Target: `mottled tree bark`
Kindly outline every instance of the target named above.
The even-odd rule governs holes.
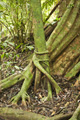
[[[68,4],[68,5],[64,13],[63,14],[62,18],[61,19],[57,25],[57,26],[52,33],[49,38],[47,42],[47,47],[50,53],[51,69],[55,72],[51,74],[53,74],[62,75],[68,78],[69,79],[70,79],[76,75],[80,70],[80,64],[79,66],[80,56],[80,30],[79,32],[80,28],[80,1],[78,0],[77,1],[75,0],[66,1],[68,0],[64,1],[67,2],[66,5]],[[71,69],[75,69],[75,67],[76,63],[78,67],[77,67],[76,71]],[[68,73],[72,73],[69,71],[74,71],[74,73],[72,75]]]
[[[30,112],[17,109],[7,108],[0,108],[0,117],[6,120],[8,119],[9,120],[65,120],[69,119],[72,115],[72,113],[68,114],[63,114],[57,115],[53,117],[48,117],[38,114]]]
[[[80,120],[80,103],[73,115],[69,120]]]

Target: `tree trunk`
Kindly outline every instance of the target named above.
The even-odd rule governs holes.
[[[29,101],[29,97],[26,92],[30,86],[32,82],[34,73],[34,68],[36,67],[35,85],[34,87],[35,91],[38,87],[40,82],[41,72],[46,75],[49,81],[47,82],[48,90],[48,97],[51,98],[52,96],[51,86],[51,82],[56,91],[56,93],[59,93],[61,90],[57,83],[54,80],[50,75],[50,69],[49,62],[49,58],[50,56],[50,63],[52,71],[54,71],[54,74],[61,75],[62,75],[70,79],[76,75],[80,70],[80,31],[79,33],[80,25],[80,0],[70,0],[70,2],[67,7],[60,21],[54,30],[51,34],[46,44],[43,28],[41,9],[40,0],[31,0],[32,9],[33,13],[33,20],[34,34],[35,48],[34,55],[31,62],[30,63],[24,71],[20,74],[16,76],[17,75],[13,75],[5,79],[0,82],[0,90],[2,90],[13,85],[22,80],[24,80],[21,90],[13,99],[12,97],[13,103],[17,103],[18,102],[20,98],[22,98],[22,102],[25,106],[27,98]],[[24,118],[20,116],[16,116],[15,111],[10,109],[10,111],[4,111],[1,107],[0,111],[0,115],[3,117],[10,119],[12,119],[12,115],[14,119],[24,120],[22,119]],[[43,119],[50,120],[60,120],[60,116],[59,118],[48,118],[41,116],[40,115],[35,117],[33,113],[27,114],[27,116],[25,112],[25,119],[29,119],[30,120],[32,115],[33,120],[37,120],[39,116],[39,119],[41,120],[45,120]],[[76,114],[79,119],[80,115],[77,115],[77,113],[80,113],[80,104],[73,116],[70,120],[76,120],[76,116],[75,118]],[[49,57],[48,57],[48,53],[47,48],[49,51]],[[8,112],[10,112],[9,114],[5,114]],[[23,114],[23,112],[20,113]],[[68,120],[70,118],[69,116]],[[63,120],[62,117],[61,120]],[[66,118],[63,119],[66,120]]]
[[[46,43],[44,34],[43,25],[42,18],[41,9],[41,5],[40,0],[34,1],[36,0],[31,0],[32,5],[33,17],[33,29],[34,33],[33,31],[34,35],[35,49],[35,54],[38,59],[40,62],[40,63],[48,73],[50,73],[49,70],[49,63],[48,52],[46,48]],[[38,68],[36,72],[35,84],[34,89],[36,90],[39,86],[39,80],[40,78],[38,77],[42,76],[39,74],[41,74]],[[50,88],[48,89],[51,90],[51,87],[49,81],[48,83]],[[51,94],[50,92],[51,95],[49,96],[52,97],[52,93],[50,90]]]
[[[26,93],[32,82],[35,69],[36,67],[36,72],[34,88],[35,92],[38,87],[40,82],[41,73],[43,73],[48,79],[49,80],[45,80],[47,84],[48,90],[48,97],[46,98],[51,99],[52,97],[51,83],[53,88],[55,88],[56,94],[59,94],[61,91],[61,89],[56,82],[51,76],[50,73],[49,58],[50,56],[50,65],[54,67],[52,67],[52,72],[54,69],[54,74],[62,75],[70,79],[76,75],[80,70],[80,37],[79,33],[80,25],[80,12],[79,14],[80,8],[79,10],[80,5],[80,1],[78,0],[70,0],[70,2],[62,18],[50,36],[46,44],[44,33],[42,19],[41,7],[40,0],[31,0],[31,4],[33,13],[33,27],[34,35],[35,49],[33,57],[31,62],[30,63],[22,73],[18,75],[13,75],[1,81],[0,86],[0,90],[2,90],[11,86],[22,80],[24,80],[21,90],[16,96],[12,98],[13,103],[17,103],[18,102],[20,98],[22,98],[22,102],[25,106],[26,102],[26,99],[30,100],[29,95]],[[50,53],[49,56],[48,58],[48,53]],[[49,52],[47,50],[48,48]],[[52,73],[53,75],[53,72]]]
[[[47,47],[50,53],[51,69],[51,70],[55,72],[53,73],[52,74],[62,75],[68,78],[69,79],[70,79],[76,75],[80,70],[80,61],[79,63],[80,59],[80,30],[79,32],[80,28],[80,2],[79,0],[75,1],[77,0],[70,0],[70,3],[69,1],[66,2],[69,2],[69,3],[66,10],[65,11],[62,17],[57,26],[52,33],[49,38],[47,42]],[[73,73],[71,76],[72,71]]]
[[[41,2],[40,0],[34,1],[36,0],[31,0],[31,5],[33,13],[33,30],[34,36],[35,48],[35,52],[34,50],[35,54],[35,55],[39,62],[45,70],[47,72],[48,72],[49,75],[50,73],[49,61],[48,52],[46,46],[46,42],[44,32],[42,19],[41,6]],[[40,71],[38,67],[36,74],[35,80],[35,84],[34,88],[36,91],[36,87],[40,86],[39,85],[40,75]],[[47,82],[48,90],[48,99],[51,99],[52,98],[52,94],[50,82],[49,81],[45,81]],[[57,89],[55,89],[56,91],[57,94],[60,90],[60,86],[59,88],[58,86],[55,82],[55,85]],[[35,63],[34,61],[35,66],[37,67]]]
[[[51,77],[50,73],[49,60],[48,53],[50,52],[48,52],[46,47],[46,43],[43,27],[42,16],[41,9],[41,5],[40,0],[31,0],[30,3],[31,3],[33,18],[33,31],[34,35],[35,49],[33,57],[29,64],[21,74],[15,75],[15,74],[6,78],[5,79],[1,81],[0,86],[0,90],[4,90],[4,89],[9,87],[13,85],[22,80],[24,80],[21,89],[16,96],[15,96],[11,99],[12,103],[13,104],[17,104],[20,98],[22,99],[22,104],[25,105],[26,105],[26,98],[30,103],[30,98],[28,94],[27,95],[27,90],[28,90],[33,80],[35,68],[36,68],[35,81],[34,88],[35,92],[36,90],[39,86],[39,84],[41,80],[41,73],[43,73],[47,78],[48,79],[44,81],[47,83],[48,92],[48,96],[45,98],[43,99],[45,100],[50,99],[48,100],[52,99],[52,94],[51,83],[53,88],[54,86],[56,93],[57,94],[58,94],[62,91],[61,89],[55,80]]]

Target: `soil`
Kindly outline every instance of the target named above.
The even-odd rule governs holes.
[[[27,100],[26,102],[26,106],[22,106],[21,103],[21,99],[19,102],[17,106],[12,105],[10,101],[12,97],[16,95],[20,90],[21,86],[23,82],[18,83],[10,88],[9,88],[5,90],[0,93],[0,107],[10,107],[17,108],[33,112],[47,116],[51,117],[52,116],[56,115],[60,113],[65,113],[63,114],[74,112],[78,105],[80,101],[80,89],[79,87],[75,87],[74,85],[77,76],[71,80],[69,81],[66,79],[60,76],[55,75],[54,78],[60,86],[62,88],[63,92],[57,96],[56,95],[54,89],[53,90],[53,99],[50,101],[42,101],[42,97],[43,99],[46,95],[47,97],[47,90],[44,90],[40,85],[40,87],[35,94],[34,91],[34,84],[29,88],[28,93],[30,96],[30,104]],[[23,71],[25,67],[26,67],[30,60],[30,56],[33,54],[33,50],[24,50],[22,53],[20,48],[16,50],[12,47],[7,47],[6,50],[5,55],[2,61],[2,67],[1,71],[2,75],[1,74],[2,79],[3,79],[8,76],[14,73],[17,73]],[[7,53],[10,55],[6,56],[6,54]],[[3,55],[3,52],[2,53]]]

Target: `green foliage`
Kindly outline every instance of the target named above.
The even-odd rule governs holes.
[[[0,43],[0,47],[3,49],[7,47],[15,46],[14,45],[14,43],[10,41],[12,39],[9,39],[5,40],[5,41]]]
[[[45,0],[42,4],[42,9],[45,9],[43,8],[47,9],[48,7],[53,5],[53,2],[56,0]]]
[[[32,46],[27,46],[26,45],[27,49],[32,50],[35,48],[31,45]]]
[[[51,9],[53,9],[55,5],[55,3],[59,2],[59,0],[42,0],[42,9],[43,17],[43,21],[45,21],[45,20],[51,11]],[[53,22],[53,18],[54,20],[56,16],[56,14],[53,14],[53,16],[51,16],[49,20],[48,19],[47,23],[50,22],[48,23]]]
[[[3,11],[6,5],[6,3],[2,1],[0,1],[0,11]]]
[[[34,48],[31,44],[30,46],[25,44],[26,45],[23,45],[21,50],[23,51],[21,52],[28,51],[31,50],[29,51],[34,50]]]
[[[68,8],[70,8],[74,7],[74,4],[70,4]]]
[[[9,58],[7,57],[12,57],[12,54],[7,52],[6,49],[9,48],[17,50],[20,48],[22,52],[30,50],[30,51],[35,49],[33,45],[23,44],[23,40],[22,42],[23,37],[26,37],[26,33],[29,26],[28,23],[30,19],[31,22],[31,17],[29,20],[30,10],[31,10],[30,7],[30,1],[28,0],[1,0],[0,3],[0,24],[2,24],[2,31],[0,31],[0,37],[4,32],[5,37],[7,34],[7,36],[12,35],[13,39],[15,37],[13,36],[18,36],[18,40],[19,38],[22,40],[17,43],[19,44],[14,43],[14,40],[12,43],[11,39],[8,38],[6,41],[0,43],[0,46],[2,50],[1,59],[5,58],[3,57]],[[59,0],[44,0],[40,1],[42,2],[42,7],[43,17],[44,15],[43,19],[45,19],[50,11],[52,6],[53,6],[54,1],[55,2]],[[19,56],[14,54],[13,60],[14,59]],[[56,18],[56,22],[58,19],[59,18]]]
[[[11,35],[12,36],[18,36],[18,38],[22,37],[22,40],[25,35],[26,35],[27,27],[26,27],[28,23],[28,19],[29,13],[30,9],[29,11],[30,6],[29,3],[28,4],[26,0],[22,1],[23,0],[13,0],[15,1],[11,0],[1,0],[0,5],[0,21],[2,25],[6,27],[6,32],[8,29],[8,32],[6,34],[9,32]]]
[[[10,41],[12,39],[7,39],[3,42],[0,42],[0,44],[1,50],[0,50],[2,54],[1,55],[1,59],[2,61],[4,57],[9,58],[7,57],[12,57],[12,54],[6,51],[7,49],[8,47],[8,49],[11,48],[11,50],[13,46],[14,48],[14,43]]]
[[[23,43],[25,37],[28,37],[28,35],[30,31],[29,29],[28,31],[29,27],[30,26],[31,26],[32,17],[30,13],[31,10],[30,5],[30,1],[28,0],[1,0],[0,3],[0,22],[4,27],[5,25],[5,35],[8,34],[6,35],[11,35],[12,37],[17,36],[19,41],[19,43]],[[58,0],[41,0],[42,6],[43,20],[43,22],[51,10],[52,7],[54,2],[60,1]],[[2,34],[1,30],[0,33],[1,34]]]
[[[23,46],[23,43],[18,44],[15,48],[16,49],[17,49],[21,47],[22,44]]]
[[[59,0],[58,0],[42,0],[42,9],[46,8],[47,10],[47,8],[52,6],[54,2],[55,3],[59,2]]]
[[[14,67],[18,70],[20,69],[20,66],[19,68],[16,64]]]
[[[5,63],[2,63],[4,66],[5,71],[7,68],[7,75],[7,76],[11,74],[15,73],[15,71],[19,71],[23,69],[22,68],[16,65],[16,61],[18,61],[20,57],[21,52],[22,52],[26,51],[28,54],[28,51],[32,51],[34,50],[34,46],[30,44],[27,41],[26,43],[24,38],[25,38],[29,38],[30,36],[28,37],[28,35],[30,32],[34,32],[32,30],[31,23],[32,25],[32,17],[30,5],[30,0],[0,0],[0,26],[1,24],[0,31],[0,37],[5,38],[3,37],[8,36],[6,40],[4,40],[0,41],[0,45],[1,51],[0,49],[1,55],[1,61]],[[53,8],[53,2],[54,4],[55,0],[44,0],[42,3],[42,7],[43,19],[45,19],[51,10],[52,6]],[[0,65],[0,69],[1,71],[1,67]],[[24,39],[24,43],[23,40],[23,38]],[[8,71],[9,70],[10,68],[10,71]],[[5,62],[6,61],[8,62]]]
[[[0,13],[0,19],[3,14],[3,12]]]
[[[58,19],[57,17],[53,20],[56,21],[60,21],[61,20],[60,16]]]

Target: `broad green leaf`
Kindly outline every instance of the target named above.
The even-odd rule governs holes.
[[[4,53],[2,54],[1,55],[1,59],[5,58],[4,57]]]
[[[16,45],[12,42],[7,42],[11,45],[13,46]]]
[[[5,41],[3,44],[4,47],[7,47],[8,45]]]
[[[32,46],[28,46],[26,47],[30,50],[33,50],[35,48]]]
[[[14,67],[18,70],[21,69],[19,67],[15,65]]]

